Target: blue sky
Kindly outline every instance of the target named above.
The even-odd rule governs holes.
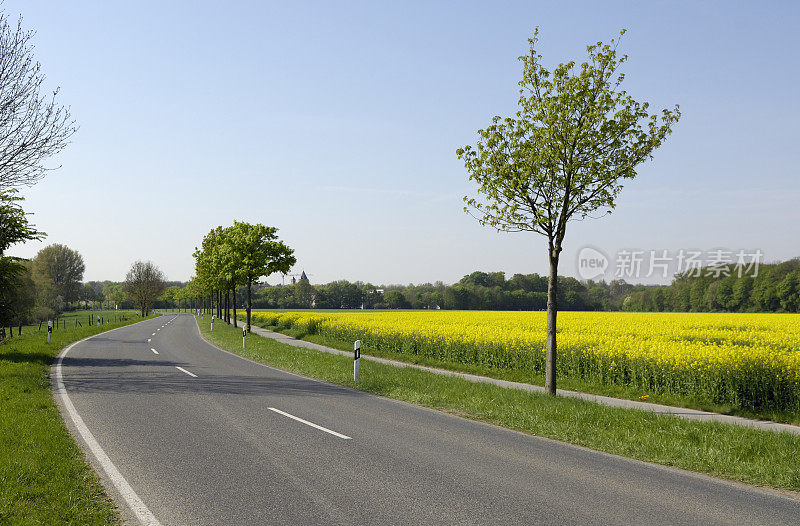
[[[85,279],[121,280],[134,259],[152,259],[171,279],[186,280],[193,274],[192,252],[209,228],[242,220],[277,226],[314,283],[342,279],[388,283],[453,282],[473,270],[547,273],[546,241],[535,234],[503,234],[480,226],[462,211],[461,197],[475,190],[454,150],[473,141],[492,116],[514,114],[521,71],[519,60],[536,25],[540,28],[540,50],[547,65],[584,57],[587,43],[614,38],[622,27],[628,29],[620,48],[627,55],[625,90],[659,108],[680,104],[683,117],[668,141],[625,187],[613,215],[569,226],[560,273],[575,276],[577,251],[589,244],[612,256],[621,249],[660,250],[761,249],[767,262],[800,256],[797,231],[800,218],[798,63],[800,8],[793,2],[554,2],[134,2],[57,2],[5,0],[2,10],[36,31],[35,50],[50,87],[61,86],[60,101],[69,106],[80,127],[70,146],[50,163],[62,166],[24,194],[35,224],[49,234],[45,242],[15,246],[9,253],[30,258],[46,244],[60,242],[80,251],[86,262]]]

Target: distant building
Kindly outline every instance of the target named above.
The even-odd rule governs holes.
[[[301,281],[306,280],[304,281],[309,282],[309,280],[305,272],[303,270],[302,272],[299,279]],[[292,285],[294,285],[297,283],[297,279],[295,278],[296,274],[292,275]]]

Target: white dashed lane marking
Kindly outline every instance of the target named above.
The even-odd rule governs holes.
[[[350,440],[351,437],[339,433],[314,423],[308,421],[272,407],[267,408],[272,411],[302,423],[309,426],[346,440]]]
[[[177,369],[183,372],[192,377],[197,378],[197,375],[194,374],[179,366],[176,366]]]

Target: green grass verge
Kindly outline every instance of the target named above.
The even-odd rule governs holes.
[[[729,404],[721,404],[705,398],[669,393],[657,393],[629,386],[616,384],[609,385],[573,377],[562,377],[557,380],[559,389],[569,390],[624,399],[650,402],[665,405],[688,408],[730,415],[767,420],[789,424],[800,425],[800,414],[788,411],[767,410],[755,411],[739,408]],[[543,386],[545,382],[544,375],[518,370],[491,368],[483,366],[438,360],[422,356],[400,353],[364,347],[361,351],[365,354],[411,363],[505,380]],[[346,342],[315,334],[309,334],[301,329],[270,326],[255,324],[290,336],[337,349],[352,352],[353,342]]]
[[[354,383],[352,358],[293,347],[254,335],[248,338],[248,349],[242,350],[241,330],[219,322],[210,333],[207,315],[200,325],[201,331],[208,340],[222,348],[278,368],[383,396],[405,401],[531,434],[563,441],[597,450],[752,484],[795,491],[800,490],[800,465],[797,461],[797,453],[800,449],[800,436],[758,430],[727,424],[689,421],[675,417],[634,410],[609,407],[574,399],[556,397],[459,379],[408,368],[400,368],[363,360],[361,366],[361,381]]]
[[[65,426],[53,397],[49,376],[49,368],[61,350],[71,343],[97,333],[139,321],[134,315],[127,320],[98,326],[74,328],[74,324],[68,324],[67,329],[54,330],[51,345],[46,342],[46,329],[23,330],[23,334],[0,344],[0,475],[0,524],[28,525],[51,524],[115,524],[120,522],[112,500],[108,497],[91,467],[85,460],[79,447]],[[83,311],[77,314],[84,317],[87,312]]]

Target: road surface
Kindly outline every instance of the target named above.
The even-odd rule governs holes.
[[[65,418],[129,522],[159,524],[654,524],[798,524],[800,500],[771,492],[601,453],[484,424],[279,371],[229,354],[203,341],[191,315],[167,315],[96,336],[73,345],[56,365],[57,392]]]

